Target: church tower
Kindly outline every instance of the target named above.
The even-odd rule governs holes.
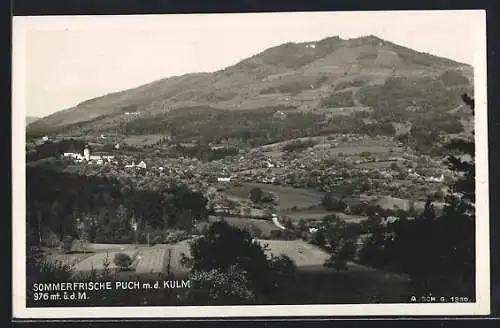
[[[83,152],[85,160],[89,161],[90,159],[90,150],[88,145],[85,145],[84,152]]]

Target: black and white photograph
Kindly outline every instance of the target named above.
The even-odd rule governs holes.
[[[18,318],[251,317],[421,315],[487,315],[490,310],[488,152],[487,123],[485,11],[478,10],[318,12],[13,17],[13,123],[13,316]]]

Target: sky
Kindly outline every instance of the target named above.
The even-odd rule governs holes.
[[[209,72],[222,69],[268,48],[287,42],[315,41],[332,36],[339,36],[344,39],[373,35],[404,46],[473,65],[476,59],[473,47],[468,46],[477,35],[477,26],[483,17],[481,11],[441,11],[395,12],[335,12],[240,14],[90,16],[65,16],[13,17],[13,64],[18,66],[24,80],[26,115],[42,117],[57,111],[69,108],[83,101],[109,93],[131,88],[167,77],[196,72]]]

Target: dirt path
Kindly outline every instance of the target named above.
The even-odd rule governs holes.
[[[286,230],[286,226],[285,228],[283,225],[282,226],[278,219],[278,216],[274,215],[272,217],[272,221],[278,228],[282,230]]]

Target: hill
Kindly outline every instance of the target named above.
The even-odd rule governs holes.
[[[472,67],[467,65],[406,48],[373,36],[367,36],[348,40],[332,37],[312,42],[283,44],[266,50],[225,69],[211,73],[197,73],[167,78],[132,89],[110,94],[83,102],[75,107],[58,112],[38,120],[28,127],[28,135],[37,136],[45,134],[99,135],[103,133],[114,133],[118,135],[168,133],[179,139],[189,139],[207,133],[210,141],[244,135],[262,134],[262,130],[302,129],[336,116],[369,115],[378,120],[404,121],[416,116],[411,113],[431,111],[443,115],[461,104],[460,94],[471,89]],[[216,131],[212,128],[215,123],[221,128]]]
[[[39,117],[29,116],[28,115],[25,119],[25,122],[26,126],[27,126],[36,121],[40,119]]]

